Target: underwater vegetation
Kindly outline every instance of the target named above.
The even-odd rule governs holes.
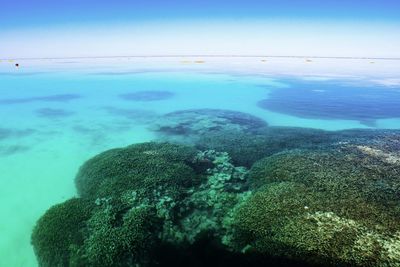
[[[29,103],[34,102],[67,102],[81,98],[81,96],[80,95],[72,94],[62,94],[58,95],[40,96],[35,97],[19,98],[0,99],[0,105],[21,104]]]
[[[124,94],[119,95],[120,98],[124,100],[130,101],[134,101],[145,102],[154,101],[165,100],[173,97],[174,93],[167,91],[138,91],[140,92],[136,92]]]
[[[40,266],[231,266],[360,266],[394,267],[400,265],[400,149],[400,131],[359,131],[327,132],[296,128],[271,128],[264,122],[244,114],[218,110],[195,110],[194,114],[201,114],[199,120],[179,126],[199,140],[218,134],[232,140],[221,144],[217,141],[199,150],[199,144],[193,146],[163,142],[148,142],[105,151],[86,161],[80,168],[75,178],[78,197],[51,207],[38,221],[32,233],[32,244]],[[255,155],[244,164],[240,164],[240,149],[245,149],[248,143],[251,148],[244,154],[249,156],[261,144],[272,149]],[[232,136],[222,129],[222,122],[235,129]],[[195,127],[203,123],[211,127],[202,130]],[[242,148],[222,151],[235,144]],[[246,128],[251,125],[259,126],[257,131]],[[192,122],[191,117],[184,115],[185,122]],[[248,137],[240,144],[247,131]]]
[[[296,81],[292,86],[271,91],[267,99],[258,102],[259,107],[272,111],[305,118],[320,119],[333,119],[356,120],[365,125],[373,127],[377,119],[395,118],[400,116],[400,88],[375,87],[363,86],[365,87],[325,82],[306,82]]]

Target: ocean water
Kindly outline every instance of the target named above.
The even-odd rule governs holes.
[[[109,149],[155,140],[177,139],[195,131],[202,132],[201,128],[212,129],[202,121],[192,122],[198,117],[215,116],[222,119],[222,128],[226,118],[234,124],[252,124],[255,116],[274,129],[281,127],[322,130],[326,133],[336,133],[343,130],[356,129],[373,136],[373,131],[390,130],[395,134],[400,127],[400,84],[384,85],[375,81],[382,77],[365,77],[331,76],[327,78],[312,78],[310,74],[297,76],[257,71],[208,70],[204,67],[159,68],[148,63],[133,69],[128,65],[98,68],[96,64],[83,65],[70,61],[62,63],[48,63],[44,65],[30,65],[24,70],[24,64],[17,70],[7,63],[2,63],[0,78],[0,211],[1,217],[0,266],[38,266],[31,242],[31,233],[37,221],[51,206],[65,201],[77,195],[74,178],[83,163],[99,153]],[[184,111],[183,124],[171,130],[182,117],[172,115],[172,125],[162,120],[169,113]],[[390,156],[396,169],[398,151],[394,149],[380,150],[386,158]],[[224,110],[234,111],[239,113],[227,114]],[[252,116],[245,119],[244,113]],[[399,140],[389,143],[394,146]],[[198,124],[192,127],[188,123]],[[76,68],[70,66],[76,64]]]

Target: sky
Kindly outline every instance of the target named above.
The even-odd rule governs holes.
[[[115,0],[111,1],[79,0],[19,0],[19,1],[0,1],[0,58],[25,57],[114,56],[123,55],[231,55],[278,55],[325,56],[400,57],[400,1],[390,0],[323,0],[245,0],[241,1],[229,0],[141,0]]]

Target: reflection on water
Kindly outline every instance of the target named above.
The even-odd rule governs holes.
[[[0,80],[0,112],[2,119],[0,134],[1,212],[4,216],[0,225],[6,234],[0,242],[0,249],[5,256],[0,262],[7,266],[67,266],[266,266],[400,266],[400,193],[400,120],[398,88],[366,85],[366,81],[309,81],[289,79],[172,72],[149,73],[145,72],[121,75],[41,74],[21,78],[10,76]]]
[[[400,87],[370,86],[372,85],[355,86],[326,81],[322,82],[315,82],[296,82],[289,87],[278,90],[273,90],[267,99],[259,101],[258,105],[262,108],[281,113],[290,114],[295,116],[309,118],[336,119],[357,120],[367,126],[376,127],[376,119],[395,118],[400,116]]]

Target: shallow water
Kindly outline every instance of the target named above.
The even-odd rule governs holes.
[[[10,71],[4,65],[0,80],[0,180],[1,184],[0,209],[1,218],[0,226],[2,237],[0,241],[0,266],[36,266],[36,260],[30,242],[30,234],[37,220],[50,206],[64,201],[76,195],[74,178],[79,168],[86,160],[107,149],[158,139],[160,134],[155,130],[155,122],[163,115],[174,111],[200,109],[219,109],[237,111],[253,115],[265,121],[270,126],[304,127],[332,131],[358,128],[365,129],[400,129],[400,85],[387,86],[374,84],[371,80],[376,78],[331,78],[327,81],[300,76],[296,77],[273,74],[247,73],[240,75],[232,72],[178,69],[149,71],[116,69],[87,71],[88,67],[71,71],[71,69],[51,71],[51,64],[45,68],[41,66],[31,67],[26,73],[23,69]]]

